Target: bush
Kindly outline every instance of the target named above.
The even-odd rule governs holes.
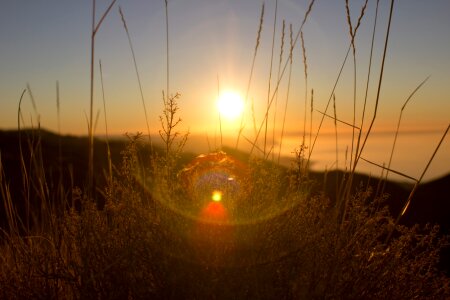
[[[105,204],[102,210],[78,188],[73,193],[72,203],[79,203],[77,211],[73,206],[62,214],[48,213],[52,217],[49,228],[36,228],[24,235],[13,228],[3,231],[0,282],[1,297],[5,299],[81,299],[204,298],[296,298],[300,299],[333,298],[358,299],[382,298],[409,299],[413,298],[442,299],[450,296],[449,280],[436,269],[440,250],[449,241],[439,237],[437,227],[411,228],[395,225],[386,208],[379,204],[381,200],[369,202],[370,190],[361,190],[350,198],[344,221],[336,206],[325,194],[309,195],[310,182],[299,169],[286,170],[261,160],[254,160],[248,168],[248,177],[242,179],[241,188],[252,191],[237,202],[229,201],[233,206],[225,220],[206,220],[198,214],[201,209],[184,191],[178,176],[169,184],[163,159],[154,159],[150,168],[143,168],[139,155],[139,139],[131,139],[129,146],[123,153],[123,164],[104,191]],[[385,239],[393,229],[393,238],[385,245]],[[147,172],[147,184],[143,183],[143,172]],[[224,199],[223,204],[226,210],[228,204]]]

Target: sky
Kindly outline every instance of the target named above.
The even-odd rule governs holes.
[[[67,0],[14,1],[2,0],[0,11],[0,129],[16,129],[19,100],[22,91],[29,85],[35,100],[36,110],[27,91],[21,105],[24,127],[36,126],[39,121],[41,127],[66,134],[86,135],[90,100],[90,44],[92,12],[92,0],[71,1]],[[367,145],[369,158],[381,164],[387,160],[401,107],[409,95],[427,76],[431,77],[414,96],[404,111],[399,139],[400,159],[410,157],[400,168],[409,169],[413,163],[418,177],[450,121],[450,0],[399,0],[395,2],[378,109],[374,130],[379,136],[369,140]],[[220,123],[216,103],[218,91],[232,90],[246,96],[259,24],[262,0],[168,0],[169,28],[169,95],[179,94],[180,132],[190,131],[204,142],[207,138],[216,140],[221,126],[224,135],[235,139],[241,120],[230,121],[222,118]],[[159,118],[163,108],[162,91],[166,89],[167,74],[165,1],[118,0],[95,35],[94,115],[100,112],[95,134],[105,135],[105,122],[99,60],[102,64],[108,134],[122,135],[127,132],[146,132],[145,115],[128,40],[117,8],[120,4],[126,20],[136,57],[151,134],[157,135],[160,128]],[[289,63],[280,81],[276,102],[270,112],[268,131],[275,131],[276,140],[274,145],[278,147],[285,101],[289,99],[286,117],[284,154],[289,153],[301,142],[304,127],[310,127],[310,93],[314,89],[313,133],[317,131],[321,116],[316,110],[324,111],[350,43],[345,1],[317,0],[303,29],[307,61],[307,123],[304,122],[305,104],[305,83],[303,57],[300,42],[294,48],[288,98]],[[244,116],[244,136],[253,139],[254,135],[251,104],[258,129],[263,119],[269,94],[273,95],[279,70],[283,69],[289,54],[289,23],[293,28],[295,38],[309,4],[307,0],[278,0],[272,58],[272,43],[276,0],[266,1],[263,25]],[[356,119],[361,121],[376,1],[370,0],[356,37]],[[366,127],[373,114],[389,11],[390,1],[380,0],[371,75],[367,98]],[[335,92],[337,118],[351,123],[353,118],[354,63],[350,55]],[[438,176],[450,171],[450,147],[447,140],[442,146],[430,176]],[[352,22],[355,27],[364,0],[349,1]],[[326,142],[334,132],[334,122],[326,117],[321,130]],[[111,1],[97,0],[96,19],[100,18]],[[331,141],[316,145],[318,153],[334,153]],[[281,33],[283,19],[286,23],[284,52],[280,69]],[[339,147],[342,163],[349,144],[342,137]],[[60,111],[58,124],[56,81],[59,82]],[[345,134],[352,130],[349,126],[338,124],[339,133]],[[333,114],[332,104],[327,112]]]

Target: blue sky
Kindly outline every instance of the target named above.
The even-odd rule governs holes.
[[[41,126],[53,130],[57,130],[55,83],[59,80],[61,103],[61,129],[62,133],[87,134],[85,114],[89,114],[89,57],[90,53],[91,1],[46,0],[34,1],[16,0],[2,2],[0,13],[0,128],[17,128],[17,110],[19,97],[28,82],[36,100]],[[262,0],[237,1],[199,0],[169,0],[170,70],[170,93],[181,92],[180,106],[183,122],[181,130],[190,129],[193,133],[213,135],[217,134],[218,116],[215,106],[218,77],[221,89],[230,89],[245,94],[253,56]],[[450,120],[450,0],[423,1],[417,0],[397,0],[395,4],[391,33],[381,94],[379,115],[375,129],[381,131],[394,129],[401,106],[411,91],[425,78],[430,75],[430,79],[416,95],[404,112],[404,130],[430,130],[443,131]],[[118,13],[118,4],[123,8],[133,42],[144,91],[151,130],[156,134],[159,127],[158,117],[162,109],[162,90],[166,87],[165,1],[119,0],[106,19],[96,37],[95,110],[103,111],[98,61],[102,59],[109,128],[111,133],[122,134],[126,132],[145,131],[145,119],[127,38]],[[308,65],[308,89],[314,88],[314,107],[320,110],[324,109],[349,43],[348,27],[345,10],[345,1],[317,0],[304,28]],[[265,2],[265,13],[261,41],[249,95],[254,102],[257,122],[261,122],[267,99],[271,46],[275,4],[274,0]],[[303,129],[304,97],[305,91],[301,47],[295,47],[286,129],[294,135]],[[376,1],[371,0],[356,39],[357,55],[357,109],[360,117],[367,72],[369,48]],[[310,1],[303,0],[279,0],[273,66],[273,78],[278,70],[281,24],[283,19],[297,31]],[[390,1],[381,0],[374,56],[372,80],[369,91],[368,114],[372,114]],[[338,117],[348,121],[352,119],[353,64],[351,58],[345,67],[342,79],[336,91]],[[25,125],[36,124],[36,117],[27,94],[22,107]],[[352,19],[355,24],[364,0],[350,1]],[[287,81],[287,73],[280,86],[278,116],[285,100]],[[105,0],[97,0],[97,20],[110,2]],[[227,134],[236,134],[237,122],[223,125]],[[104,119],[100,118],[97,128],[97,134],[104,134]],[[332,121],[326,121],[324,130],[333,130]],[[249,136],[254,132],[250,123],[245,127]],[[316,128],[320,117],[316,112],[313,123]]]

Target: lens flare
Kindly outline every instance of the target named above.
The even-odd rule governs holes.
[[[265,196],[266,175],[274,169],[264,161],[256,160],[247,162],[246,156],[240,155],[228,155],[223,151],[199,155],[179,171],[174,179],[177,189],[170,191],[164,178],[155,177],[155,183],[150,186],[139,173],[135,174],[137,180],[145,188],[146,194],[160,208],[154,222],[170,225],[164,227],[163,238],[172,242],[164,244],[163,252],[167,252],[174,257],[191,262],[209,265],[226,266],[244,266],[248,264],[252,265],[266,261],[265,255],[256,257],[250,256],[243,260],[236,260],[233,254],[236,250],[247,252],[249,245],[261,242],[261,233],[268,224],[276,224],[286,217],[290,210],[297,209],[297,205],[307,197],[308,191],[301,195],[290,197],[279,196],[271,194]],[[172,241],[179,243],[179,247],[174,247]],[[187,244],[192,251],[184,251]]]
[[[249,190],[242,188],[244,178],[248,178],[248,169],[244,163],[223,152],[212,153],[200,155],[184,168],[178,175],[184,188],[192,202],[201,205],[209,201],[220,202],[224,202],[228,209],[243,197],[243,193]]]

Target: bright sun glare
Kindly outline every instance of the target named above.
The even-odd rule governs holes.
[[[214,190],[212,194],[212,200],[215,202],[220,202],[222,199],[222,192],[215,190]]]
[[[220,94],[217,103],[218,109],[221,116],[229,120],[234,120],[242,114],[244,107],[244,103],[242,98],[240,94],[236,92],[232,91],[225,91]]]

